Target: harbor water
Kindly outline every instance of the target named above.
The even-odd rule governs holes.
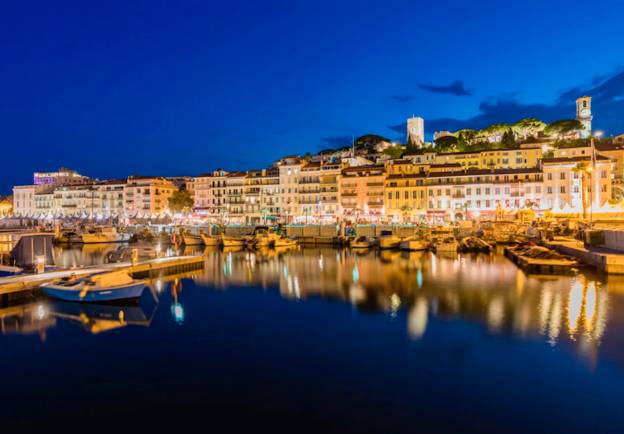
[[[7,432],[57,428],[88,431],[255,432],[426,433],[449,432],[509,433],[623,433],[624,415],[620,408],[624,390],[624,277],[583,274],[563,276],[527,276],[501,254],[436,255],[428,252],[367,251],[359,253],[329,248],[301,248],[289,251],[200,251],[206,260],[204,269],[150,280],[150,288],[137,304],[93,305],[55,302],[35,293],[4,300],[0,309],[3,386],[2,421]],[[54,250],[57,265],[67,266],[100,264],[113,245],[96,245]]]

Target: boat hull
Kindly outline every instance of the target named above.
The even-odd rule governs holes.
[[[121,243],[129,241],[129,237],[124,236],[123,234],[119,234],[112,236],[107,235],[103,234],[82,234],[82,243],[86,244],[105,243]]]
[[[427,250],[429,245],[425,242],[421,241],[415,241],[411,240],[413,241],[404,241],[400,243],[400,249],[402,250],[413,251],[418,251]]]
[[[189,246],[196,246],[203,245],[204,241],[198,236],[190,236],[187,235],[183,236],[183,241],[184,245]]]
[[[49,297],[65,301],[88,302],[105,302],[119,300],[136,299],[141,296],[146,286],[144,282],[138,282],[133,284],[121,287],[100,288],[100,289],[93,288],[88,290],[83,294],[82,289],[69,288],[51,284],[42,286],[43,292]]]

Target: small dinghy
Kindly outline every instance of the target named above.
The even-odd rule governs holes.
[[[125,270],[94,274],[86,277],[78,277],[72,276],[61,279],[53,283],[43,285],[42,290],[48,296],[57,299],[68,301],[91,302],[106,302],[116,300],[135,299],[141,296],[146,286],[145,280],[134,280]]]

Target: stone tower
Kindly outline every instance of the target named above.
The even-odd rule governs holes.
[[[576,119],[583,125],[583,129],[581,132],[581,138],[587,138],[591,135],[592,131],[592,122],[591,101],[591,97],[587,96],[582,96],[576,100]]]

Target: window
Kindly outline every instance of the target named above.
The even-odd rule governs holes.
[[[552,180],[552,173],[548,173],[547,178],[548,180]]]
[[[560,174],[560,178],[561,180],[565,180],[566,179],[566,175],[565,172],[561,172]]]
[[[565,193],[566,191],[565,186],[560,186],[560,193]]]

